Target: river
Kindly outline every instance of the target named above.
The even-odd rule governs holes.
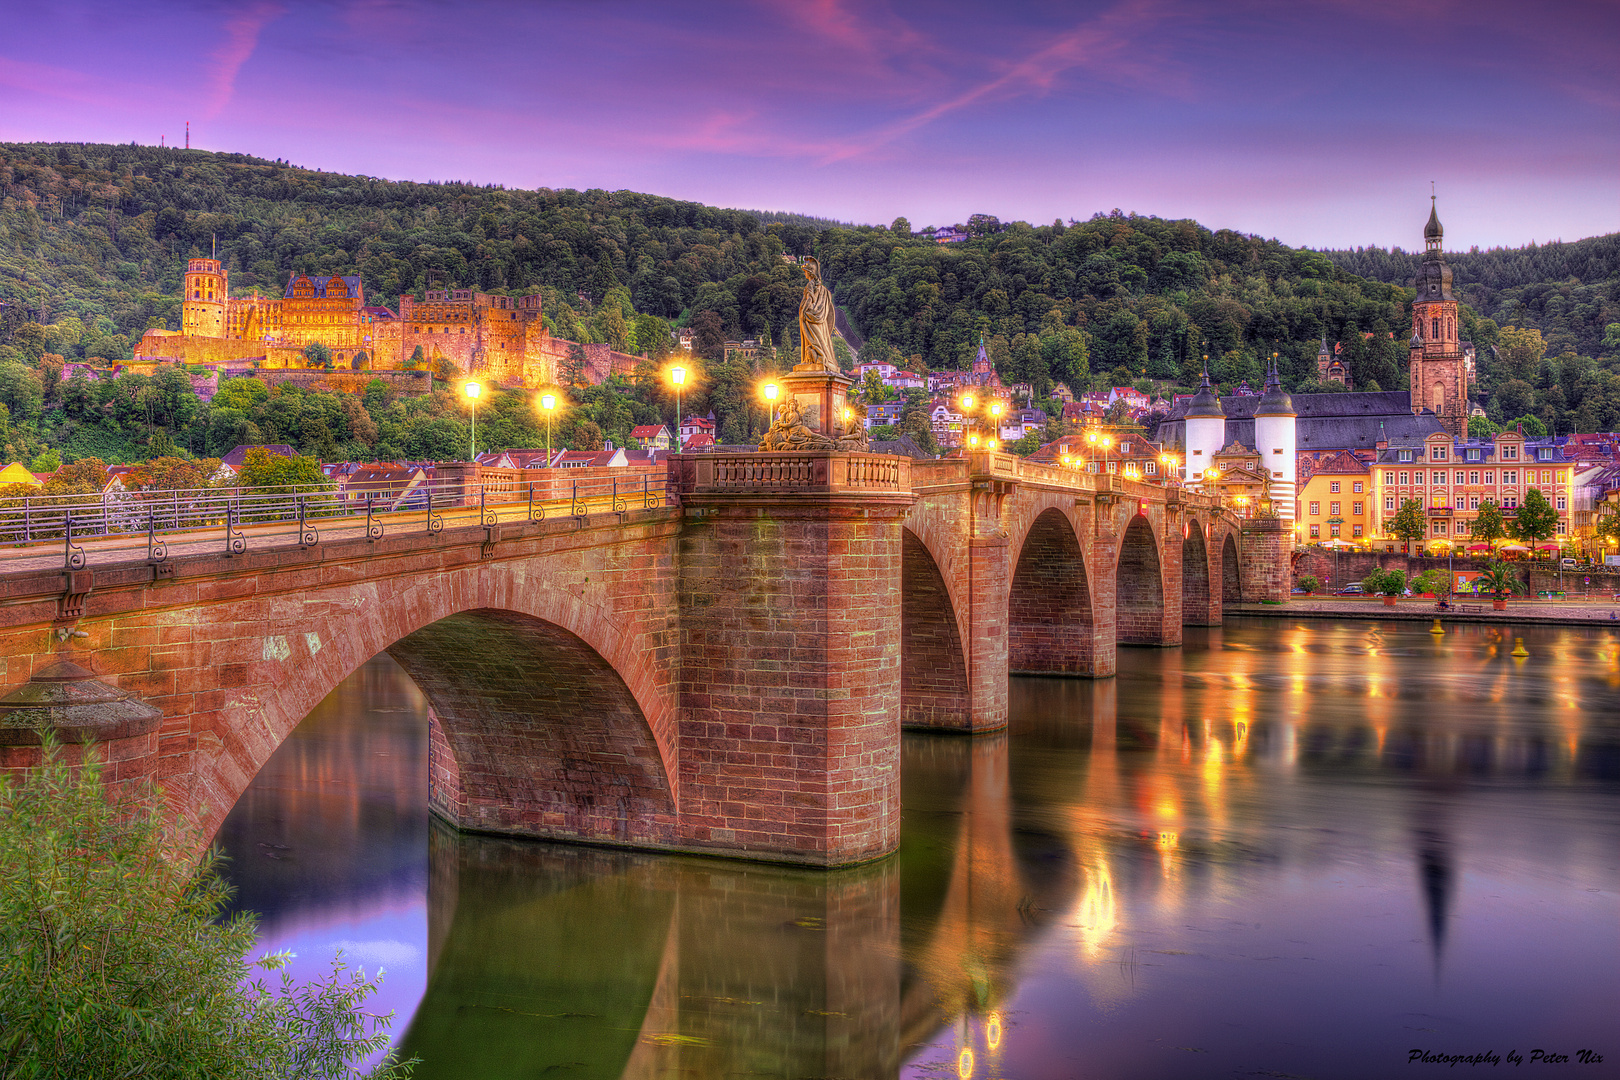
[[[903,841],[897,857],[838,873],[458,835],[426,814],[426,703],[386,655],[363,666],[311,714],[261,771],[220,832],[239,906],[260,913],[263,947],[295,951],[295,974],[325,971],[335,950],[367,970],[386,969],[379,1008],[396,1010],[396,1041],[428,1077],[1373,1077],[1421,1068],[1412,1054],[1523,1056],[1566,1054],[1582,1076],[1620,1076],[1620,632],[1599,628],[1452,626],[1437,637],[1423,624],[1232,619],[1222,629],[1190,629],[1181,649],[1121,649],[1116,679],[1013,679],[1008,732],[981,738],[906,733],[903,746]]]

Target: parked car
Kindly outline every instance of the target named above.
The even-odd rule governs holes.
[[[1364,595],[1364,589],[1362,583],[1358,582],[1352,582],[1337,591],[1336,595]]]
[[[1579,565],[1578,560],[1574,558],[1566,557],[1561,560],[1562,567],[1567,568],[1574,568]]]

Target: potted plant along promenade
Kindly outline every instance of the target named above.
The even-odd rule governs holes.
[[[1308,596],[1315,593],[1320,586],[1320,582],[1318,578],[1313,575],[1306,574],[1301,576],[1297,582],[1299,588]]]
[[[1384,598],[1384,606],[1396,606],[1396,600],[1406,589],[1406,575],[1404,571],[1396,570],[1375,570],[1363,579],[1363,588],[1369,594],[1382,594]]]
[[[1493,597],[1493,610],[1505,610],[1507,597],[1523,590],[1523,586],[1514,570],[1506,562],[1492,560],[1476,579],[1480,590],[1490,592]]]

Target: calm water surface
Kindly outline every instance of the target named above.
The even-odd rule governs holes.
[[[1009,732],[979,739],[905,735],[902,850],[896,859],[835,874],[460,835],[429,821],[426,809],[424,701],[386,656],[368,663],[319,707],[263,770],[221,831],[243,907],[261,913],[264,945],[295,950],[301,975],[324,970],[334,952],[387,976],[383,997],[405,1051],[424,1058],[419,1077],[1375,1077],[1452,1068],[1408,1063],[1409,1053],[1571,1056],[1555,1075],[1620,1076],[1620,634],[1600,629],[1515,628],[1532,655],[1516,660],[1500,628],[1463,626],[1436,640],[1422,624],[1231,619],[1225,629],[1188,631],[1183,649],[1123,649],[1115,680],[1014,679]]]

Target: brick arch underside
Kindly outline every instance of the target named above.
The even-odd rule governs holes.
[[[902,528],[901,614],[901,722],[903,726],[934,728],[970,728],[971,711],[961,634],[949,591],[937,564],[924,542],[908,528]]]
[[[614,668],[583,640],[559,626],[518,612],[484,609],[458,613],[421,628],[387,648],[422,690],[433,711],[430,753],[434,807],[464,828],[589,841],[634,844],[675,841],[677,814],[658,745],[636,699]]]
[[[1164,642],[1165,597],[1161,573],[1161,562],[1156,541],[1150,526],[1145,518],[1138,516],[1131,520],[1121,541],[1118,568],[1116,603],[1116,639],[1121,644],[1160,644]]]
[[[1008,667],[1013,673],[1088,674],[1094,672],[1094,614],[1083,555],[1068,518],[1058,509],[1048,509],[1039,514],[1026,533],[1017,560],[1008,597]]]
[[[1238,602],[1242,601],[1241,576],[1241,569],[1236,541],[1230,532],[1223,537],[1221,561],[1222,595],[1223,602]]]
[[[1205,625],[1210,621],[1211,595],[1211,578],[1208,553],[1201,524],[1193,519],[1188,526],[1182,549],[1182,609],[1184,625]]]

